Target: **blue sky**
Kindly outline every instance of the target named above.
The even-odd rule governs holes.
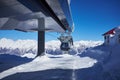
[[[72,0],[71,9],[72,7],[72,13],[76,29],[75,30],[73,34],[74,39],[77,40],[103,40],[103,37],[101,35],[108,30],[114,27],[118,27],[116,26],[120,25],[120,0]]]
[[[120,0],[71,0],[71,9],[74,22],[75,25],[75,29],[73,33],[72,34],[75,41],[84,40],[103,40],[102,34],[108,30],[112,28],[116,27],[120,25]],[[8,31],[0,31],[0,38],[7,38],[16,40],[19,39],[33,39],[37,40],[37,33],[35,32],[27,32],[13,31],[15,30],[10,31],[6,30]],[[56,33],[48,33],[47,31],[46,36],[46,41],[58,39],[56,38],[59,37],[60,34]]]

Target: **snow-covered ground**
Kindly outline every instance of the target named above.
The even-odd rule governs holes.
[[[61,55],[57,55],[55,56],[48,54],[45,55],[41,57],[38,57],[32,61],[28,63],[20,65],[21,66],[17,66],[4,71],[0,73],[0,79],[2,79],[3,77],[3,80],[4,80],[5,77],[7,77],[11,75],[13,75],[17,73],[30,72],[41,71],[53,69],[62,69],[64,70],[69,69],[73,70],[75,69],[79,69],[91,67],[97,62],[95,59],[92,59],[88,57],[80,58],[79,56],[73,55],[75,56],[66,54]],[[23,77],[24,79],[26,78],[24,77]],[[13,78],[8,78],[11,79]],[[4,65],[3,66],[4,68]],[[47,78],[47,75],[46,76]]]
[[[103,45],[101,41],[78,41],[74,43],[73,52],[76,54],[60,54],[59,45],[61,44],[57,41],[49,41],[51,42],[46,42],[46,53],[44,56],[35,58],[27,58],[22,56],[30,56],[28,57],[35,55],[35,53],[27,53],[27,55],[25,50],[25,54],[17,56],[16,56],[5,54],[2,53],[0,56],[0,79],[3,80],[120,80],[120,59],[119,61],[120,55],[120,45],[116,45],[110,46]],[[13,43],[16,43],[18,41],[13,41]],[[9,44],[9,49],[12,49],[12,46],[11,48]],[[58,55],[52,55],[55,54],[55,50],[57,54]],[[31,47],[26,47],[29,48],[27,50],[31,49]],[[1,43],[3,45],[1,42],[1,39],[0,41],[0,45]],[[18,49],[20,48],[16,46]],[[32,47],[34,49],[35,45],[34,47]],[[23,44],[18,44],[21,45]],[[22,50],[21,48],[20,51]],[[2,47],[1,45],[0,46],[1,47]],[[1,54],[1,50],[0,52]]]

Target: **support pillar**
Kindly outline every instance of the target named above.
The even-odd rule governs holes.
[[[41,56],[44,55],[45,49],[45,31],[38,31],[38,51],[37,56]]]
[[[45,54],[45,22],[44,18],[40,18],[42,19],[38,19],[38,49],[37,56],[41,56]]]

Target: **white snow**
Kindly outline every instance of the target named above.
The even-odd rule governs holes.
[[[77,52],[81,52],[85,50],[87,48],[93,47],[98,45],[102,44],[102,41],[78,41],[74,42],[74,45],[73,50],[76,50],[76,55],[61,54],[57,55],[51,55],[51,53],[54,54],[58,53],[60,51],[59,46],[60,46],[60,42],[55,40],[51,40],[53,41],[46,42],[45,45],[46,51],[48,51],[45,56],[39,57],[38,57],[31,62],[14,67],[4,71],[0,73],[0,79],[4,78],[13,74],[19,73],[22,72],[29,72],[40,71],[52,69],[73,69],[73,74],[76,69],[81,69],[91,67],[96,63],[97,63],[97,60],[93,59],[89,57],[80,57]],[[36,51],[37,47],[37,41],[31,40],[20,40],[14,41],[10,39],[2,38],[4,39],[0,39],[0,43],[1,53],[4,54],[4,50],[8,49],[8,52],[5,52],[9,54],[14,54],[16,51],[16,49],[20,52],[16,53],[22,57],[34,58],[36,56],[35,53],[31,53],[35,51]],[[54,51],[50,53],[49,50],[50,50]],[[4,67],[4,64],[2,64],[2,67]],[[10,61],[6,62],[9,63],[9,62]],[[30,52],[27,51],[32,51]],[[74,74],[73,75],[74,77]]]
[[[95,59],[90,59],[92,58],[86,57],[82,58],[76,55],[71,55],[67,54],[59,55],[54,56],[49,54],[47,54],[41,57],[38,57],[31,62],[15,67],[9,69],[0,73],[0,79],[1,79],[10,75],[15,74],[21,72],[30,72],[39,71],[51,69],[79,69],[91,67],[97,62]],[[53,57],[55,58],[52,58]]]
[[[10,39],[3,38],[1,39],[0,40],[0,47],[5,48],[9,48],[14,49],[18,48],[19,49],[27,49],[34,48],[34,49],[38,46],[36,44],[38,43],[34,40],[19,40],[15,41]]]
[[[28,53],[21,56],[22,57],[33,58],[37,57],[36,56],[36,55],[32,53]]]
[[[120,59],[119,61],[120,55],[120,46],[119,44],[115,45],[111,45],[107,46],[108,45],[102,45],[103,42],[101,41],[78,41],[74,42],[74,46],[72,50],[75,51],[76,54],[64,54],[52,55],[58,53],[59,51],[58,47],[59,49],[60,42],[58,41],[53,41],[55,40],[48,42],[46,42],[46,50],[48,50],[48,53],[47,53],[43,56],[35,58],[33,61],[29,62],[19,65],[16,66],[16,65],[11,68],[6,69],[0,73],[0,79],[8,78],[9,80],[13,79],[16,74],[20,73],[22,74],[27,72],[27,74],[30,73],[32,75],[39,71],[42,72],[43,70],[46,75],[46,69],[48,73],[49,71],[50,70],[54,70],[52,69],[58,70],[60,69],[65,70],[69,69],[72,70],[71,73],[72,80],[80,80],[78,79],[85,80],[119,80],[120,78]],[[1,39],[0,42],[0,47],[1,51],[0,54],[4,52],[4,49],[2,48],[7,48],[11,50],[11,49],[15,48],[14,43],[16,43],[21,46],[20,47],[16,45],[16,46],[21,52],[24,48],[21,47],[22,43],[22,41],[18,40],[19,43],[16,42],[18,41],[14,41],[9,39]],[[3,62],[1,58],[0,61],[0,66],[1,68],[11,65],[15,65],[13,64],[19,63],[19,59],[11,64],[11,60],[7,60],[11,58],[7,57],[6,58]],[[33,42],[32,44],[28,45],[26,44],[27,42],[26,40],[23,40],[23,41],[25,45],[25,49],[27,49],[27,51],[31,51],[32,49],[30,48],[36,49],[35,46],[36,44],[33,46],[34,43],[34,41],[30,41],[30,42]],[[25,57],[34,58],[35,54],[33,53],[34,51],[32,52],[24,52],[26,53],[20,56]],[[57,77],[58,78],[62,76],[56,74],[55,76],[53,75],[52,77]],[[22,77],[26,80],[26,76]],[[11,45],[6,45],[9,43]],[[51,50],[51,54],[50,52],[49,50]],[[39,76],[39,74],[36,75]],[[34,76],[32,77],[31,75],[32,79]],[[50,77],[49,75],[48,79]],[[64,75],[64,70],[63,73]],[[65,80],[67,79],[62,79]],[[4,44],[5,42],[5,46]],[[73,53],[72,51],[71,53]],[[19,76],[18,74],[17,76]],[[67,75],[66,77],[68,77]],[[38,78],[37,80],[39,80]],[[31,73],[32,72],[34,73]]]
[[[0,54],[10,54],[19,56],[23,56],[27,57],[27,55],[30,59],[30,55],[34,54],[33,55],[35,56],[37,52],[37,41],[35,40],[16,40],[16,41],[9,39],[3,38],[1,39],[0,40]],[[74,45],[70,53],[73,54],[79,53],[83,52],[86,48],[94,47],[102,44],[104,42],[102,41],[86,41],[80,40],[82,41],[76,41],[75,40]],[[45,43],[45,48],[47,53],[52,54],[61,54],[60,45],[60,41],[56,40],[51,40],[53,41],[49,41]]]
[[[59,48],[60,46],[60,41],[54,40],[50,41],[49,41],[45,43],[46,46],[45,47],[46,49],[50,49],[54,50]]]

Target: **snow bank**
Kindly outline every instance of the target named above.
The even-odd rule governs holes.
[[[92,48],[90,48],[86,50],[81,54],[79,55],[82,57],[89,57],[97,60],[99,64],[95,64],[99,66],[95,68],[94,71],[95,73],[96,71],[95,69],[99,68],[101,65],[101,70],[98,70],[99,73],[94,74],[99,77],[96,79],[99,80],[120,80],[120,59],[119,61],[120,57],[120,46],[119,44],[117,45],[109,45],[105,46],[107,45],[102,45]]]

